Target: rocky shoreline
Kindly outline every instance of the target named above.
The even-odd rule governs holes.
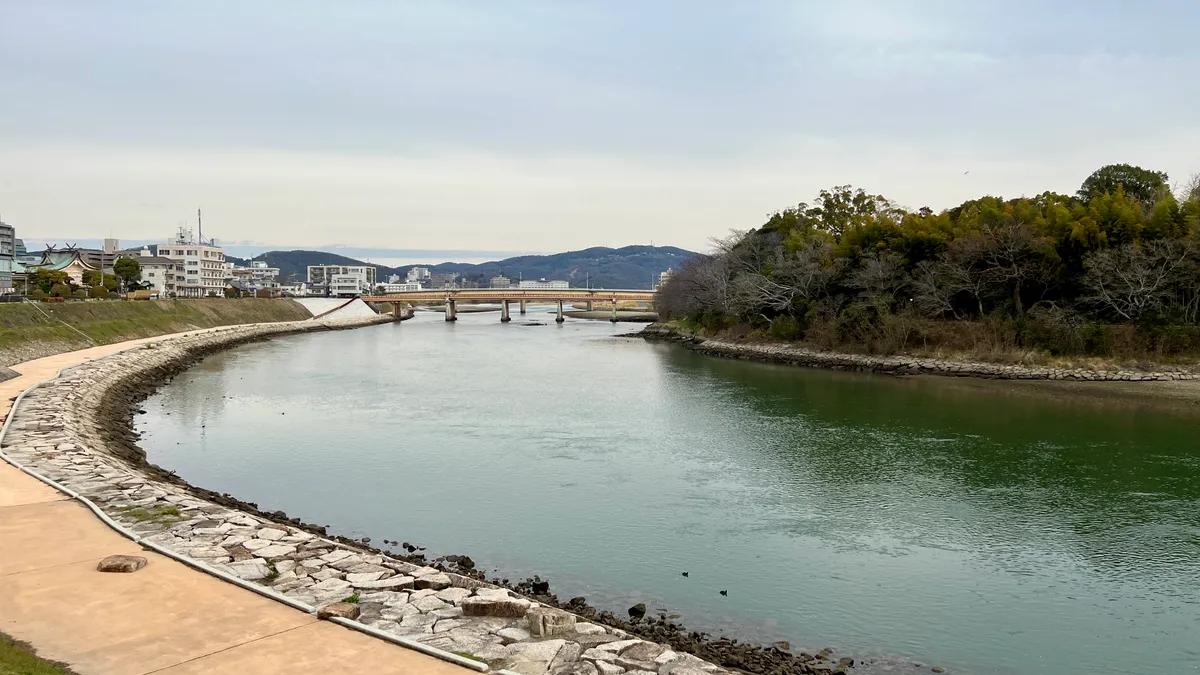
[[[415,545],[385,540],[385,547],[401,547],[407,554],[328,534],[325,527],[300,521],[280,511],[266,513],[253,503],[190,485],[172,472],[148,463],[131,424],[140,402],[172,378],[209,354],[243,344],[294,333],[356,327],[392,320],[389,316],[339,321],[314,321],[244,326],[166,340],[77,365],[28,393],[14,412],[2,451],[14,460],[86,497],[122,526],[200,565],[267,587],[315,610],[340,615],[381,631],[525,675],[719,675],[729,668],[764,674],[839,672],[854,666],[852,658],[837,659],[830,650],[794,653],[786,642],[765,647],[689,631],[665,617],[647,617],[644,608],[630,608],[628,619],[590,607],[582,596],[561,601],[539,577],[516,583],[486,578],[469,556],[449,555],[428,562]]]
[[[1013,380],[1110,381],[1179,381],[1200,379],[1197,375],[1181,370],[1146,371],[1073,369],[1025,365],[954,361],[906,356],[878,356],[821,351],[786,343],[754,343],[705,338],[662,323],[654,323],[642,330],[624,336],[678,343],[696,352],[714,356],[835,370],[843,370],[895,375],[928,375]]]

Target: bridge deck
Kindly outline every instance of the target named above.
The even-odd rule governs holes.
[[[550,301],[638,301],[649,302],[654,300],[654,292],[642,290],[582,289],[441,289],[434,290],[409,291],[380,295],[365,296],[361,299],[368,302],[420,302],[453,300],[458,301],[488,301],[492,302],[529,300]]]

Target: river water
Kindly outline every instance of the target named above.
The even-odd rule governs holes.
[[[431,554],[468,553],[484,568],[515,580],[539,572],[561,598],[583,595],[596,606],[620,611],[636,602],[679,613],[688,626],[762,640],[787,639],[799,647],[908,658],[968,673],[1179,673],[1200,669],[1200,419],[965,390],[939,378],[903,379],[772,366],[698,356],[679,347],[611,337],[629,327],[572,319],[560,327],[539,311],[502,326],[496,314],[462,314],[456,325],[428,312],[402,324],[284,338],[212,356],[154,395],[137,421],[149,459],[197,484],[331,527],[333,533],[417,542]]]

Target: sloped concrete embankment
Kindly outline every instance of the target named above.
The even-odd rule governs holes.
[[[337,620],[448,654],[467,654],[493,669],[506,667],[526,675],[718,675],[726,671],[713,663],[657,642],[638,638],[625,628],[655,635],[752,672],[830,672],[835,664],[817,657],[705,639],[652,624],[626,623],[587,607],[580,598],[571,600],[588,614],[621,626],[602,624],[552,606],[557,600],[538,601],[483,580],[468,556],[447,556],[460,574],[441,564],[426,565],[419,557],[404,559],[337,537],[326,537],[324,527],[257,510],[257,505],[189,485],[170,472],[148,464],[129,423],[137,404],[157,386],[208,354],[236,345],[292,333],[357,326],[388,319],[373,318],[324,323],[314,321],[240,327],[168,340],[75,366],[26,394],[12,415],[2,451],[20,464],[81,495],[124,528],[186,560],[196,568],[221,572],[264,588],[311,612],[350,597],[358,601]]]
[[[878,356],[820,351],[789,344],[747,343],[705,338],[679,330],[667,324],[655,323],[632,335],[650,340],[675,342],[699,353],[722,357],[836,370],[845,370],[897,375],[930,375],[1015,380],[1130,381],[1169,381],[1198,379],[1196,375],[1180,370],[1145,371],[1076,369],[1028,365],[954,361],[903,356]]]

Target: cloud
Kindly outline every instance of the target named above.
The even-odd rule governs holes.
[[[820,2],[404,2],[273,0],[253,3],[164,1],[103,6],[86,0],[0,4],[0,60],[14,66],[0,71],[7,102],[0,110],[0,207],[7,221],[48,236],[82,235],[98,221],[124,237],[165,236],[198,205],[226,216],[231,238],[316,244],[335,226],[339,241],[367,246],[541,250],[647,241],[697,246],[727,229],[757,226],[767,212],[810,197],[823,186],[850,182],[904,201],[944,208],[977,192],[1071,191],[1099,163],[1131,160],[1182,175],[1197,169],[1184,141],[1200,134],[1200,92],[1188,85],[1200,63],[1200,46],[1186,34],[1200,19],[1200,6],[1156,0],[1135,7],[1106,0],[1052,3],[919,0]],[[975,182],[957,180],[968,167]]]

